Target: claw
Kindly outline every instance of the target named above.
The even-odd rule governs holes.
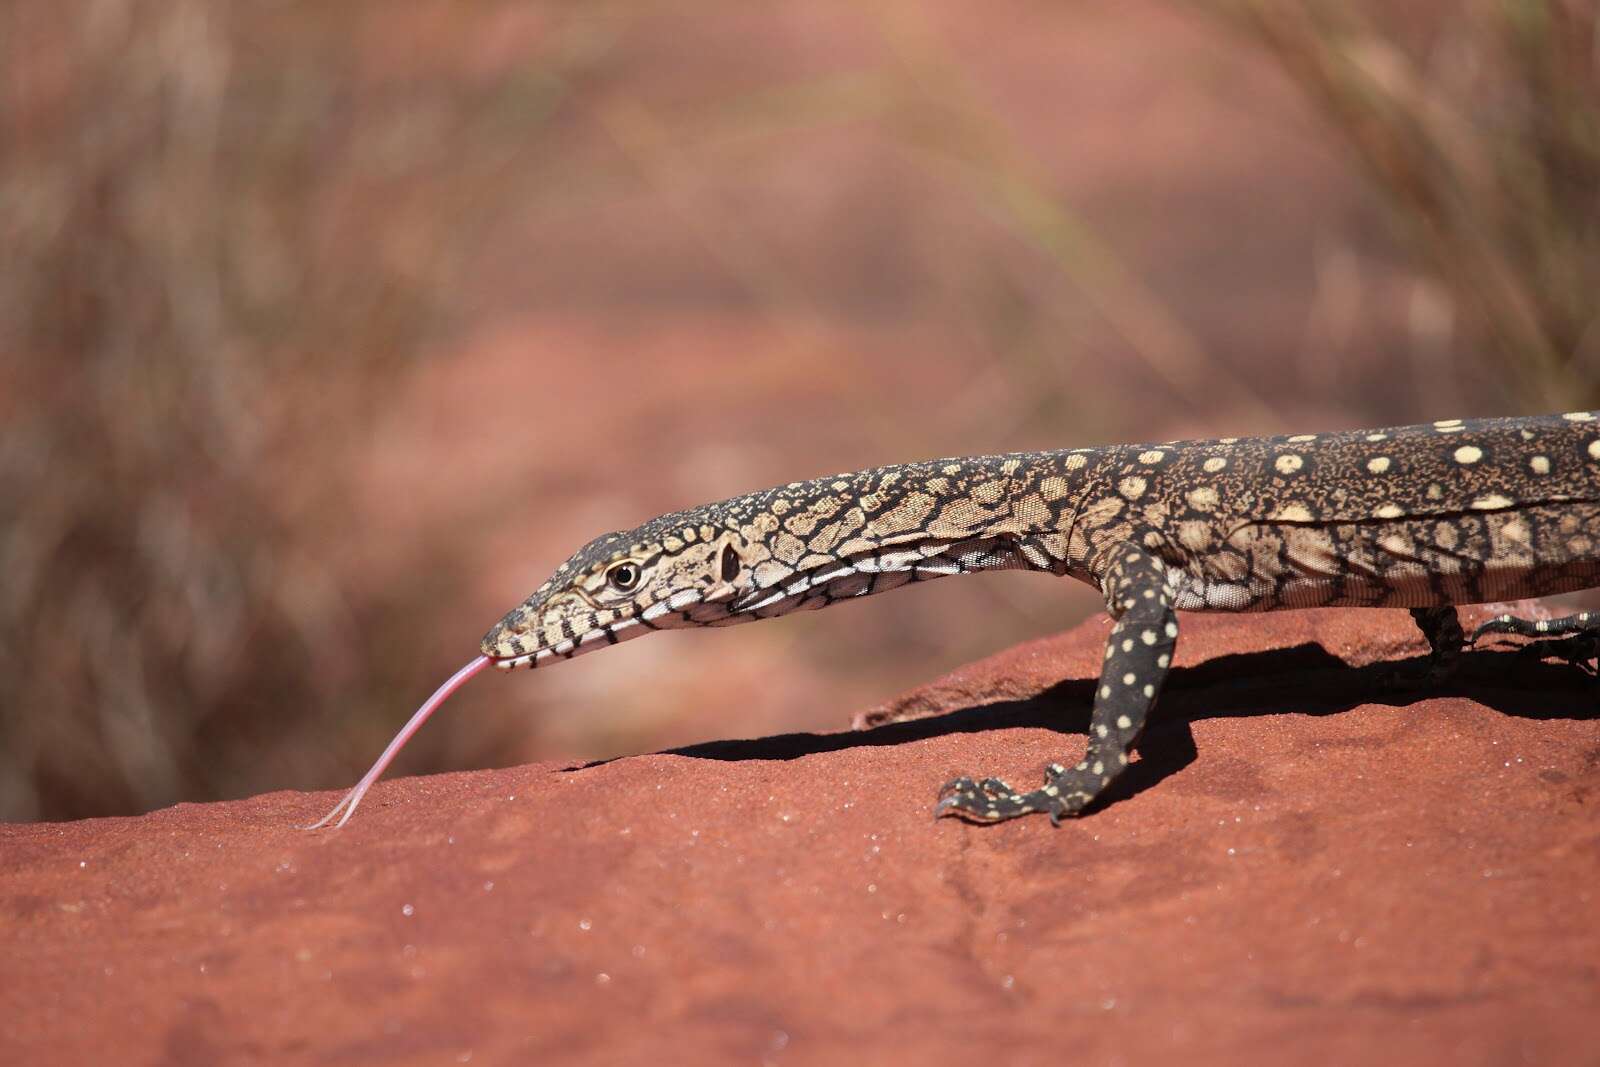
[[[1054,788],[1057,771],[1066,772],[1058,764],[1048,767],[1046,787],[1027,793],[1018,792],[1001,779],[991,777],[976,781],[967,777],[954,778],[941,787],[933,813],[935,818],[950,814],[975,823],[995,823],[1031,813],[1048,813],[1053,825],[1059,826],[1064,817],[1080,808],[1082,804],[1071,804]]]
[[[947,815],[953,815],[964,820],[979,823],[989,823],[999,821],[1002,817],[999,813],[980,810],[962,806],[960,797],[950,797],[938,803],[935,808],[934,817],[938,818]]]
[[[997,820],[997,813],[981,811],[977,806],[979,800],[993,800],[994,794],[988,787],[997,780],[988,778],[981,783],[964,776],[955,778],[944,784],[939,791],[940,798],[936,804],[933,812],[935,819],[950,813],[974,821],[988,822]]]

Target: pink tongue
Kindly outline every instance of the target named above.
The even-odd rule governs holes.
[[[472,677],[491,662],[489,657],[480,655],[458,671],[431,696],[396,735],[372,767],[363,777],[326,816],[305,829],[317,829],[327,824],[343,811],[335,826],[340,828],[350,819],[365,794],[384,772],[406,743],[425,723],[437,707]]]

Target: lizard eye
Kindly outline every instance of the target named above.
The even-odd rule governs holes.
[[[636,563],[625,561],[611,567],[607,574],[607,579],[612,588],[624,592],[630,591],[636,587],[640,578],[640,569]]]
[[[740,557],[731,545],[725,545],[720,559],[721,575],[723,582],[732,582],[738,576],[741,563]]]

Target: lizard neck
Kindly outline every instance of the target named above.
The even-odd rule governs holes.
[[[937,460],[885,467],[798,483],[722,503],[723,521],[741,533],[748,546],[752,586],[696,605],[686,613],[692,624],[729,624],[818,608],[936,578],[997,570],[1022,569],[1087,578],[1088,543],[1076,521],[1106,459],[1106,451],[1086,449]]]

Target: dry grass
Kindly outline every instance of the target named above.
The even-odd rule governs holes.
[[[1223,7],[1271,51],[1353,153],[1391,206],[1394,224],[1448,287],[1451,313],[1470,319],[1496,349],[1500,386],[1516,408],[1531,411],[1600,404],[1600,134],[1600,9],[1589,0],[1487,0],[1427,6],[1318,1],[1292,4],[1247,0]]]
[[[409,652],[433,636],[414,628],[474,564],[447,531],[396,537],[400,583],[351,565],[352,463],[402,379],[493,304],[469,264],[519,206],[603,213],[617,189],[664,205],[656,225],[706,256],[705,278],[648,275],[628,307],[621,273],[606,276],[590,315],[634,314],[660,290],[700,307],[729,302],[777,338],[762,367],[805,365],[847,345],[872,315],[955,336],[981,359],[958,400],[939,401],[940,436],[847,388],[836,399],[873,446],[921,456],[949,441],[1090,440],[1150,431],[1151,412],[1175,409],[1179,424],[1275,425],[1281,399],[1140,273],[1063,189],[1039,142],[1019,133],[949,33],[915,5],[880,6],[861,16],[851,60],[794,73],[742,55],[663,94],[633,73],[685,44],[644,5],[291,3],[225,6],[189,0],[87,0],[0,6],[0,703],[0,820],[136,812],[176,801],[345,782],[439,669]],[[1583,3],[1472,4],[1469,17],[1396,20],[1383,5],[1239,3],[1224,4],[1228,26],[1271,51],[1365,165],[1399,229],[1437,273],[1443,298],[1419,312],[1478,321],[1509,410],[1600,403],[1594,293],[1600,290],[1600,147],[1595,9]],[[877,232],[909,239],[879,291],[846,292],[815,278],[717,188],[820,128],[865,128],[883,156],[933,190],[924,214]],[[496,739],[483,732],[465,753],[423,752],[417,768],[479,761]],[[1112,371],[1148,389],[1135,412],[1099,393]],[[789,17],[823,37],[829,17],[803,5]],[[752,18],[712,4],[689,18]],[[885,204],[866,198],[861,224],[877,223]],[[1073,12],[1039,7],[1036,17],[1070,24]],[[902,624],[894,640],[914,644],[919,624]]]
[[[0,242],[6,249],[0,293],[0,633],[0,819],[97,814],[325,779],[340,773],[307,729],[333,704],[354,713],[419,683],[406,659],[382,655],[389,620],[426,602],[454,565],[447,551],[428,559],[423,579],[384,598],[330,569],[328,547],[340,543],[344,486],[324,461],[365,433],[382,380],[419,358],[442,328],[459,252],[494,207],[508,154],[527,150],[498,129],[514,117],[522,137],[533,139],[559,88],[557,60],[519,76],[475,80],[460,70],[408,76],[362,68],[357,41],[385,29],[384,5],[292,3],[248,15],[246,5],[116,2],[6,5],[0,20]],[[395,81],[386,92],[362,81]]]

